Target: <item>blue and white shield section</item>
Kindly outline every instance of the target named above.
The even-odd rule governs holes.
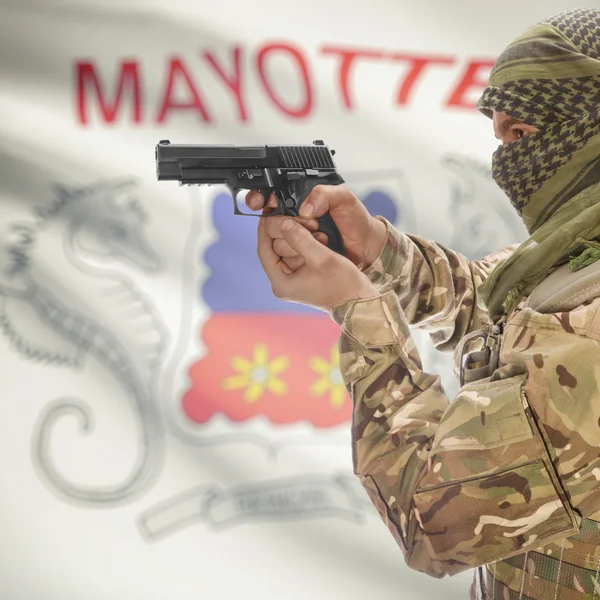
[[[284,302],[275,298],[256,254],[256,219],[232,216],[232,196],[225,188],[202,188],[189,190],[201,205],[212,189],[210,222],[214,229],[206,231],[206,208],[201,208],[204,215],[203,236],[210,242],[193,257],[206,268],[205,275],[195,289],[200,304],[208,308],[206,319],[183,328],[195,333],[202,350],[187,358],[178,371],[187,375],[187,384],[181,391],[179,409],[186,437],[197,437],[200,444],[208,443],[213,434],[225,435],[233,424],[241,435],[261,432],[269,438],[301,430],[306,434],[341,432],[346,440],[351,416],[351,404],[339,373],[337,344],[340,330],[325,313],[299,304]],[[354,173],[345,177],[347,184],[360,198],[372,214],[382,215],[400,229],[413,230],[417,227],[415,211],[406,179],[400,171]]]

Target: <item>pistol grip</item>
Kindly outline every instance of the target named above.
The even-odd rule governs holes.
[[[342,255],[344,254],[343,244],[341,235],[330,213],[326,213],[318,219],[319,227],[318,231],[328,234],[328,247],[332,250]]]
[[[314,179],[301,179],[293,181],[286,193],[275,187],[263,188],[259,189],[266,203],[271,193],[275,195],[277,202],[277,209],[270,213],[269,216],[281,215],[298,216],[301,205],[315,186],[324,184],[333,185],[344,183],[341,178],[337,173],[324,178]],[[318,231],[325,233],[328,237],[328,248],[342,255],[344,254],[343,244],[341,235],[333,219],[328,212],[318,219],[319,226]]]
[[[344,249],[341,235],[334,221],[329,212],[318,218],[319,227],[318,231],[327,234],[328,238],[328,248],[344,256]],[[337,173],[322,179],[310,179],[302,180],[300,184],[302,189],[296,196],[300,198],[297,207],[298,212],[302,204],[313,188],[319,185],[338,185],[345,182]]]

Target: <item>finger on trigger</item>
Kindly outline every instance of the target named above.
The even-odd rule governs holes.
[[[261,193],[255,190],[250,190],[245,198],[245,202],[248,207],[252,210],[256,211],[264,207],[264,199]]]

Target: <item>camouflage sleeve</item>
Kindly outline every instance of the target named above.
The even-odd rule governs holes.
[[[387,240],[377,260],[364,271],[381,294],[392,291],[396,294],[409,325],[428,331],[435,347],[441,351],[452,351],[462,337],[471,331],[482,328],[488,321],[487,314],[477,306],[476,290],[498,262],[509,256],[518,245],[509,246],[478,261],[471,261],[461,254],[446,248],[440,244],[400,232],[382,217],[378,217],[388,228]]]
[[[352,444],[354,470],[384,522],[402,549],[407,565],[436,578],[451,575],[567,537],[578,530],[578,523],[557,473],[544,436],[533,418],[526,394],[527,368],[510,364],[497,381],[487,379],[465,385],[450,403],[438,377],[424,372],[420,358],[396,295],[390,291],[377,298],[350,302],[335,308],[330,315],[342,328],[340,343],[340,370],[353,401]],[[526,352],[536,353],[529,344]],[[548,350],[557,341],[550,340]]]

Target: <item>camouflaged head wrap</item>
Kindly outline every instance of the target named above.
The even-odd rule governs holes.
[[[500,147],[493,156],[493,176],[500,187],[506,192],[530,232],[534,231],[566,202],[584,188],[600,181],[600,161],[596,147],[588,147],[591,140],[600,133],[600,10],[581,9],[563,12],[530,28],[506,48],[498,59],[490,76],[489,86],[484,92],[478,104],[479,109],[489,117],[494,109],[538,128],[540,132]]]
[[[513,306],[516,298],[529,292],[561,261],[566,262],[572,252],[583,246],[584,242],[600,237],[600,214],[596,216],[594,209],[585,215],[599,224],[596,230],[580,220],[577,225],[573,219],[585,208],[578,205],[584,195],[586,208],[600,201],[600,190],[590,199],[589,191],[600,183],[600,10],[579,9],[562,12],[531,27],[509,45],[499,57],[491,73],[489,83],[478,103],[478,109],[490,118],[494,110],[536,127],[541,131],[499,147],[492,157],[493,178],[509,197],[532,237],[507,261],[500,265],[481,288],[482,298],[492,313],[498,314]],[[526,251],[529,267],[524,268]]]

